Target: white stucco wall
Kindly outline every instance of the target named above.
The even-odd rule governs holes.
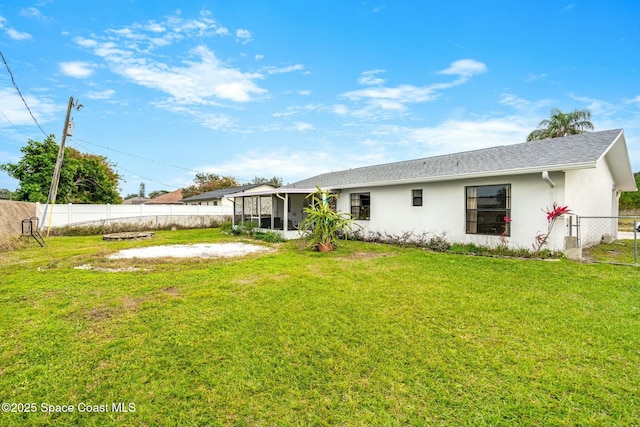
[[[577,215],[584,216],[613,216],[617,214],[614,210],[614,204],[617,211],[617,203],[613,203],[615,197],[612,174],[606,161],[602,158],[596,168],[566,171],[567,199],[567,203],[571,205],[572,209]]]
[[[417,235],[424,233],[440,236],[444,233],[447,242],[470,243],[486,246],[494,246],[500,244],[499,236],[491,236],[472,234],[466,234],[465,186],[511,184],[511,236],[506,239],[512,248],[531,248],[536,235],[547,230],[546,214],[542,210],[551,207],[554,201],[561,205],[566,204],[564,198],[564,172],[549,174],[556,186],[552,188],[543,180],[541,174],[518,175],[439,182],[349,189],[342,191],[338,200],[338,210],[350,213],[350,194],[370,192],[371,201],[371,217],[369,221],[356,221],[363,226],[363,232],[377,232],[398,235],[410,231]],[[548,248],[554,250],[564,250],[565,220],[557,220],[554,233],[549,242]],[[412,189],[423,189],[423,207],[412,207]]]
[[[610,167],[605,159],[601,159],[598,163],[596,168],[566,171],[567,202],[575,214],[582,217],[612,217],[618,215],[618,200]],[[607,236],[613,239],[617,238],[617,220],[613,219],[608,220],[604,218],[600,219],[584,218],[581,222],[580,233],[581,243],[584,247],[599,243]]]

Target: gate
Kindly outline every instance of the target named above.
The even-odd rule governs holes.
[[[578,246],[582,251],[582,256],[585,261],[639,266],[638,253],[638,240],[640,236],[640,216],[603,217],[587,216],[577,216],[575,226]],[[573,227],[570,223],[570,236]]]

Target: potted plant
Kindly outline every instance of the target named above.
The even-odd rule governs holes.
[[[346,236],[346,231],[352,231],[354,224],[351,215],[343,213],[337,212],[331,207],[331,201],[337,200],[338,195],[326,192],[317,187],[317,190],[306,197],[310,199],[310,205],[302,210],[307,215],[299,225],[299,230],[300,234],[309,238],[310,246],[316,248],[322,252],[327,252],[334,249],[341,235]]]

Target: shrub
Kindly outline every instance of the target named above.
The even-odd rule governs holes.
[[[255,231],[250,235],[255,239],[260,240],[271,243],[280,243],[286,241],[281,235],[276,232],[272,231],[268,231],[264,232],[260,231]]]
[[[310,247],[317,247],[321,245],[325,245],[331,249],[337,245],[340,237],[352,231],[356,227],[360,227],[353,220],[352,214],[338,212],[332,208],[332,204],[337,200],[338,195],[326,192],[316,186],[316,191],[307,196],[310,200],[310,205],[303,210],[306,216],[300,224],[299,229],[301,236],[308,238]]]

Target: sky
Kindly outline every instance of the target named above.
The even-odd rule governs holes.
[[[235,177],[241,183],[277,176],[287,184],[325,172],[522,142],[555,107],[564,112],[588,108],[596,130],[624,128],[633,170],[640,170],[640,6],[639,0],[433,1],[429,0],[108,0],[13,0],[0,3],[0,49],[7,64],[0,64],[0,163],[16,163],[29,139],[40,141],[54,133],[59,144],[70,96],[84,107],[71,113],[75,131],[65,142],[81,152],[106,156],[123,178],[121,195],[137,193],[144,182],[146,192],[177,189],[191,184],[197,171]],[[0,170],[0,188],[15,189],[19,183]]]

